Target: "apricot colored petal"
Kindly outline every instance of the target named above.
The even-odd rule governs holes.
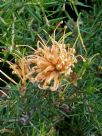
[[[60,81],[59,78],[59,74],[57,72],[55,78],[54,76],[54,81],[53,86],[52,86],[49,88],[53,91],[56,91],[58,89]]]

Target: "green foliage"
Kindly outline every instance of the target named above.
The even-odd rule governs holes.
[[[40,90],[36,84],[27,83],[27,90],[25,94],[20,93],[21,89],[21,85],[20,81],[16,86],[10,83],[4,87],[0,87],[0,135],[3,136],[102,136],[102,44],[101,46],[102,40],[102,4],[101,0],[97,0],[93,5],[93,10],[88,13],[83,10],[79,16],[76,5],[87,7],[87,5],[75,0],[65,0],[67,1],[61,0],[57,1],[53,0],[0,0],[0,57],[2,57],[7,61],[14,51],[16,52],[16,45],[29,45],[32,47],[36,48],[38,38],[38,34],[42,36],[47,42],[48,38],[48,34],[52,35],[54,30],[59,22],[63,20],[65,25],[67,26],[67,33],[68,35],[65,40],[66,43],[70,43],[72,45],[76,43],[77,53],[85,56],[86,62],[82,63],[81,61],[74,69],[74,70],[80,78],[75,84],[70,84],[67,80],[63,82],[62,87],[57,90],[56,92],[52,92],[48,90]],[[71,5],[75,12],[79,17],[77,22],[74,22],[70,16],[64,6],[69,3]],[[56,33],[56,39],[59,39],[63,33],[62,32],[64,28],[62,24]],[[30,54],[30,49],[22,47],[20,51],[25,54]],[[0,61],[0,67],[5,67],[5,63],[1,64]],[[0,80],[0,86],[2,86],[2,82]],[[84,47],[85,47],[87,52],[85,52]],[[78,35],[79,39],[77,40]],[[46,32],[45,34],[44,29]]]

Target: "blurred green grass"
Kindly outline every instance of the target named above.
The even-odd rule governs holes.
[[[69,85],[67,82],[62,90],[54,92],[50,92],[49,90],[39,90],[36,84],[32,85],[29,82],[27,86],[27,91],[25,95],[22,95],[19,93],[20,89],[20,83],[16,86],[10,83],[9,82],[10,87],[1,87],[0,90],[7,92],[7,96],[0,96],[0,135],[3,136],[93,136],[102,136],[102,44],[102,4],[101,0],[97,0],[93,5],[93,10],[88,13],[87,11],[81,11],[80,30],[87,52],[87,55],[83,50],[80,40],[78,41],[77,46],[78,53],[85,54],[86,62],[75,67],[75,71],[81,75],[82,79],[77,81],[77,86]],[[46,40],[49,34],[52,34],[55,28],[57,23],[63,20],[65,25],[67,25],[67,33],[71,31],[74,34],[67,37],[65,41],[73,45],[78,34],[76,22],[73,21],[67,11],[63,9],[64,5],[70,1],[66,0],[66,1],[61,0],[57,1],[51,0],[26,0],[28,1],[20,0],[2,0],[0,3],[0,49],[5,48],[8,52],[2,51],[0,53],[4,55],[4,58],[8,59],[9,54],[12,54],[12,51],[16,50],[15,45],[29,45],[36,48],[36,44],[38,39],[37,35],[39,34]],[[56,35],[57,40],[62,34],[63,26],[60,26],[59,31]],[[30,52],[27,48],[26,53]],[[47,31],[46,35],[43,30]],[[21,49],[23,54],[24,49]],[[96,56],[92,59],[90,59],[94,56]]]

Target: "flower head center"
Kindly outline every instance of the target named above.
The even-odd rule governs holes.
[[[56,66],[56,70],[60,71],[62,69],[62,65],[61,64],[57,64]]]

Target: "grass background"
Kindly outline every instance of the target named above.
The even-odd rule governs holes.
[[[51,36],[54,30],[59,22],[63,20],[64,23],[58,29],[56,35],[56,39],[62,36],[64,27],[66,24],[67,28],[67,33],[72,32],[73,34],[67,37],[65,42],[67,42],[73,45],[78,34],[78,27],[75,19],[74,22],[72,17],[76,18],[78,13],[79,7],[81,12],[80,23],[80,32],[87,51],[87,54],[83,49],[80,39],[77,43],[77,52],[81,54],[86,57],[86,62],[78,64],[74,69],[78,74],[82,76],[82,79],[77,81],[77,86],[71,85],[65,83],[64,87],[59,90],[55,92],[51,92],[48,90],[39,90],[36,84],[33,85],[29,83],[27,85],[27,90],[24,96],[20,94],[20,81],[17,86],[7,81],[9,84],[5,86],[0,80],[0,87],[3,92],[7,93],[7,96],[0,96],[0,135],[3,136],[102,136],[102,8],[102,4],[101,0],[96,0],[92,1],[91,10],[85,9],[85,5],[88,3],[80,3],[76,0],[71,1],[67,0],[66,1],[62,0],[24,0],[0,0],[0,56],[10,61],[12,57],[12,52],[16,50],[16,45],[29,45],[35,48],[37,43],[38,37],[38,33],[42,37],[47,41],[49,33]],[[0,64],[0,69],[4,70],[8,75],[10,70],[6,64]],[[30,53],[30,50],[25,48],[20,48],[21,53]],[[73,11],[69,10],[69,5],[72,7]],[[47,33],[43,32],[44,29]],[[0,77],[4,78],[1,74]]]

